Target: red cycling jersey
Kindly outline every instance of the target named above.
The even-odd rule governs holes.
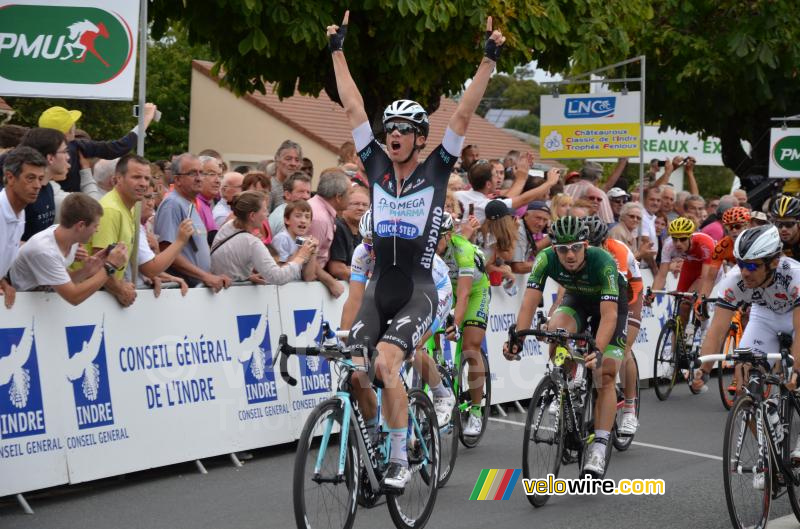
[[[684,292],[689,290],[696,280],[701,277],[702,269],[702,265],[712,265],[712,255],[715,248],[715,244],[713,240],[709,235],[699,232],[695,232],[691,237],[690,247],[686,253],[681,253],[677,251],[671,238],[667,240],[662,251],[661,264],[669,263],[675,260],[683,259],[677,290]]]

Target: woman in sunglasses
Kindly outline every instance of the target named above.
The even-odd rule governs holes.
[[[699,355],[713,354],[719,351],[737,307],[745,302],[751,304],[750,318],[738,347],[749,348],[758,353],[774,353],[779,351],[778,333],[794,333],[796,337],[800,328],[800,263],[781,254],[782,245],[778,229],[774,226],[766,225],[744,230],[735,241],[733,253],[738,267],[722,279],[719,288],[720,296]],[[713,365],[706,362],[694,374],[693,387],[697,390],[704,386]],[[792,346],[792,355],[797,366],[800,361],[800,340],[795,339]],[[797,371],[793,369],[792,378],[787,386],[791,389],[797,386]],[[791,453],[791,458],[796,461],[800,458],[800,442]]]
[[[377,349],[374,372],[384,385],[382,409],[390,430],[390,462],[382,486],[403,490],[411,476],[406,450],[408,399],[398,374],[403,361],[411,355],[435,316],[436,287],[431,275],[441,225],[449,176],[460,154],[470,120],[482,98],[499,57],[505,38],[499,30],[493,30],[491,16],[487,19],[483,58],[472,81],[466,89],[449,121],[441,143],[420,163],[419,156],[428,139],[429,119],[426,110],[416,102],[405,99],[393,102],[384,111],[385,150],[375,139],[363,99],[350,73],[343,49],[349,18],[347,10],[341,25],[329,25],[326,31],[339,96],[352,130],[353,139],[372,191],[371,208],[375,256],[374,270],[348,340],[349,345],[358,344]],[[371,393],[371,386],[367,384],[361,389]]]
[[[708,295],[710,291],[702,290],[707,287],[701,279],[710,273],[711,259],[715,246],[713,239],[705,233],[697,232],[695,222],[685,217],[679,217],[670,222],[668,229],[669,238],[664,245],[658,271],[654,279],[652,290],[663,290],[672,261],[683,260],[676,291],[689,292],[697,290],[702,295]],[[687,323],[691,308],[689,302],[682,302],[679,315],[685,327]],[[653,294],[645,297],[645,305],[650,306],[654,298]]]
[[[536,257],[516,323],[518,329],[528,329],[541,299],[547,278],[551,278],[565,289],[563,300],[547,324],[550,330],[562,328],[572,333],[585,331],[590,320],[597,347],[602,354],[601,373],[602,381],[596,385],[598,393],[595,410],[595,439],[583,470],[596,476],[604,475],[606,448],[616,413],[615,379],[623,358],[626,340],[627,300],[627,285],[618,272],[616,263],[610,254],[602,249],[588,246],[589,229],[582,219],[566,215],[552,224],[552,246],[541,251]],[[522,343],[511,344],[505,343],[504,356],[510,360],[518,359]],[[598,364],[595,351],[586,357],[586,368],[594,369]],[[555,346],[551,343],[550,353],[552,356]]]

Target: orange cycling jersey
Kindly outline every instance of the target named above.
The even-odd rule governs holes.
[[[717,243],[711,256],[711,260],[710,267],[716,270],[722,267],[723,263],[727,262],[731,264],[735,264],[735,259],[733,251],[734,243],[730,236],[725,236]]]
[[[604,243],[604,247],[612,256],[617,264],[619,272],[627,278],[629,285],[629,304],[635,302],[638,298],[643,289],[641,273],[632,251],[623,243],[614,239],[606,239]]]

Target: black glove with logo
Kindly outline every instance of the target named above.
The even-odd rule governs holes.
[[[347,31],[347,24],[338,27],[337,32],[333,35],[329,35],[329,49],[331,53],[338,51],[342,51],[345,38]]]
[[[492,32],[490,31],[486,31],[486,40],[484,48],[484,53],[485,57],[495,62],[499,60],[500,53],[502,49],[503,45],[497,45],[494,40],[490,39]]]

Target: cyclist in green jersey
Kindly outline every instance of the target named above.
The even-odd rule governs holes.
[[[452,216],[445,212],[443,216],[441,231],[442,235],[438,243],[437,252],[448,266],[455,299],[454,326],[447,329],[447,338],[457,342],[459,333],[463,333],[462,352],[469,365],[468,381],[473,404],[468,422],[464,429],[464,435],[475,436],[480,434],[482,425],[480,405],[484,383],[484,373],[480,358],[481,345],[485,335],[487,324],[489,303],[491,295],[489,280],[485,272],[485,259],[481,250],[460,235],[453,232],[454,226]]]
[[[606,449],[616,412],[615,378],[624,355],[626,341],[627,299],[626,283],[620,280],[616,264],[612,256],[603,249],[588,246],[588,228],[580,218],[568,216],[557,219],[552,227],[553,246],[541,251],[535,259],[517,321],[517,329],[529,329],[535,312],[541,300],[547,277],[562,285],[566,292],[560,305],[548,322],[549,330],[564,329],[572,333],[583,332],[591,322],[597,348],[603,354],[599,375],[595,376],[598,397],[595,408],[595,442],[589,452],[583,471],[599,476],[604,474]],[[508,360],[517,359],[523,343],[510,344],[505,343],[504,354]],[[595,350],[585,358],[587,368],[594,369],[599,364]],[[550,355],[555,351],[551,343]]]

